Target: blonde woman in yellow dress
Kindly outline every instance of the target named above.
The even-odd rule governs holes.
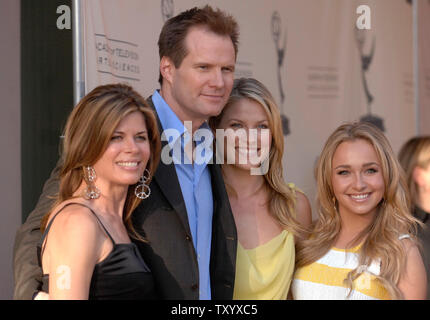
[[[282,160],[284,145],[280,114],[272,96],[265,86],[254,79],[243,78],[235,80],[229,102],[218,117],[210,119],[210,124],[213,129],[217,129],[217,153],[224,162],[222,170],[238,233],[238,242],[234,296],[235,300],[252,299],[259,300],[286,299],[294,270],[295,252],[295,237],[305,234],[306,228],[311,222],[311,210],[307,197],[292,184],[285,184],[283,177]]]
[[[364,123],[350,123],[338,127],[328,139],[322,151],[316,168],[317,190],[317,206],[319,217],[309,239],[300,242],[297,247],[296,269],[292,286],[292,294],[295,299],[426,299],[426,273],[415,237],[417,221],[411,214],[409,208],[410,202],[404,175],[387,139],[381,131],[372,125]]]

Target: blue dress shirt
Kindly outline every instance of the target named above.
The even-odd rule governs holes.
[[[194,148],[195,157],[192,161],[187,154],[185,146],[190,142],[191,134],[187,127],[192,128],[181,121],[161,96],[157,90],[152,96],[152,100],[161,123],[163,130],[162,139],[168,142],[170,149],[169,155],[175,166],[187,212],[193,243],[198,261],[199,275],[199,296],[201,300],[211,300],[210,273],[210,261],[212,230],[213,200],[210,171],[207,164],[211,163],[213,154],[212,147],[213,135],[206,122],[198,129],[194,135],[195,150]],[[162,153],[162,161],[166,161],[166,153]]]

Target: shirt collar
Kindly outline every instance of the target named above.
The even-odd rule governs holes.
[[[158,116],[160,120],[163,130],[169,129],[173,129],[179,131],[179,137],[173,141],[168,141],[169,146],[172,148],[177,142],[179,138],[185,134],[185,136],[189,135],[189,132],[183,123],[173,111],[167,103],[160,94],[158,90],[156,90],[152,96],[152,100]],[[212,131],[206,121],[198,129],[205,129],[206,137],[210,139],[211,144],[214,138]],[[196,145],[198,145],[202,142],[201,139],[202,134],[197,130],[195,134]]]
[[[173,129],[178,131],[180,136],[186,132],[186,128],[182,122],[173,111],[167,103],[159,93],[157,89],[152,96],[152,100],[163,129],[163,131],[167,129]],[[171,148],[176,143],[177,139],[174,141],[168,141]]]

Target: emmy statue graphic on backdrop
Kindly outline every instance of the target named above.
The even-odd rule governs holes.
[[[164,22],[165,22],[172,17],[173,17],[174,13],[174,5],[173,0],[161,0],[161,10],[163,21]]]
[[[361,59],[362,81],[366,97],[367,105],[367,111],[368,113],[360,118],[360,122],[367,122],[371,123],[376,126],[383,131],[385,131],[384,120],[376,115],[372,114],[371,109],[371,105],[374,99],[373,95],[370,92],[367,81],[366,76],[366,72],[368,71],[374,55],[375,49],[375,36],[372,40],[372,45],[370,53],[367,56],[364,52],[364,46],[366,39],[366,31],[364,30],[355,29],[356,31],[356,39]]]
[[[276,10],[272,15],[271,24],[271,28],[273,40],[274,40],[277,54],[278,69],[277,69],[279,89],[280,93],[280,108],[282,112],[282,109],[285,98],[284,87],[283,89],[282,81],[281,72],[284,60],[286,49],[287,38],[286,31],[283,39],[283,43],[282,48],[280,44],[281,30],[281,19],[279,14]],[[283,114],[281,114],[282,123],[283,131],[284,136],[286,136],[290,133],[289,124],[289,119]]]

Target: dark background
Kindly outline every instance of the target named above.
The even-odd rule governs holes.
[[[24,221],[36,204],[44,183],[55,166],[59,156],[59,141],[67,116],[73,107],[73,49],[72,30],[65,29],[61,30],[57,29],[56,23],[61,14],[56,13],[58,6],[67,5],[72,9],[70,0],[21,0],[21,111],[22,202],[22,220]]]

